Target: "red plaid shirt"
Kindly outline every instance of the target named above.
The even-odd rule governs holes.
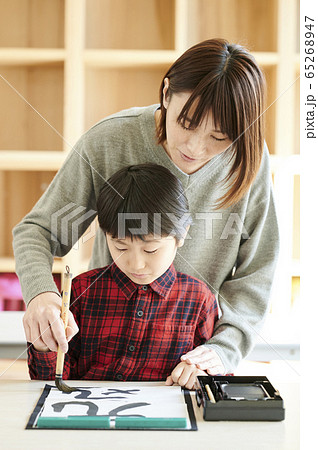
[[[79,327],[79,333],[69,342],[69,350],[65,357],[63,379],[117,380],[133,380],[137,381],[164,380],[179,362],[181,355],[206,342],[212,335],[214,324],[218,317],[217,303],[213,294],[202,281],[181,273],[177,273],[173,265],[160,277],[149,285],[140,285],[133,283],[114,263],[106,268],[92,270],[74,278],[72,286],[71,310]],[[56,352],[38,352],[31,346],[28,351],[28,362],[31,379],[55,379]]]

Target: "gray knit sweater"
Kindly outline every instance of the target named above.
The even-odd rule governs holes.
[[[108,117],[97,124],[82,136],[45,193],[32,210],[13,230],[17,272],[21,282],[24,299],[28,302],[41,292],[52,291],[57,292],[51,273],[53,256],[63,256],[68,253],[75,242],[85,231],[96,215],[96,198],[103,183],[114,173],[123,166],[148,162],[160,164],[171,170],[182,182],[188,198],[193,222],[184,246],[179,249],[175,261],[176,269],[203,280],[217,297],[222,315],[216,325],[213,336],[208,343],[217,351],[227,371],[233,371],[241,359],[251,350],[255,336],[259,331],[268,309],[269,297],[278,251],[278,230],[272,193],[268,151],[265,147],[260,169],[250,189],[243,199],[230,208],[217,210],[212,207],[224,192],[224,181],[230,166],[230,149],[215,157],[198,171],[190,175],[183,173],[170,159],[163,148],[156,143],[154,114],[159,105],[153,105],[145,108],[133,108]],[[98,229],[89,268],[102,267],[112,262],[104,237]]]

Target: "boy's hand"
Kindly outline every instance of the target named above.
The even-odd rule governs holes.
[[[79,330],[72,313],[69,311],[68,322],[68,326],[65,332],[63,323],[60,317],[61,311],[61,299],[56,293],[50,292],[45,292],[32,299],[23,318],[23,323],[27,341],[33,343],[34,348],[38,351],[57,351],[58,344],[65,354],[68,350],[68,342]]]
[[[199,369],[193,364],[190,365],[185,362],[180,362],[174,369],[171,374],[167,378],[165,384],[170,386],[176,383],[188,389],[194,389],[195,382],[197,375],[207,375],[207,373]]]
[[[226,372],[225,368],[221,360],[216,351],[206,346],[201,345],[181,356],[181,361],[183,361],[190,365],[195,365],[199,369],[204,370],[210,375],[218,375],[216,374],[224,375]]]

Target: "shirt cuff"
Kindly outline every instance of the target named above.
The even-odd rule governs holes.
[[[57,356],[57,352],[50,351],[46,352],[39,351],[34,348],[33,344],[31,344],[31,346],[28,342],[29,348],[30,353],[36,363],[36,364],[46,366],[51,365],[56,363]]]

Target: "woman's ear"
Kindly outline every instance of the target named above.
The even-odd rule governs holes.
[[[185,239],[187,234],[190,227],[190,226],[189,224],[186,228],[186,230],[183,237],[178,241],[177,246],[179,248],[183,246],[184,244]]]
[[[178,241],[177,246],[179,248],[183,246],[184,244],[184,238],[183,238]]]
[[[163,95],[163,106],[167,109],[169,102],[169,96],[168,92],[169,88],[169,78],[166,77],[164,80]]]

